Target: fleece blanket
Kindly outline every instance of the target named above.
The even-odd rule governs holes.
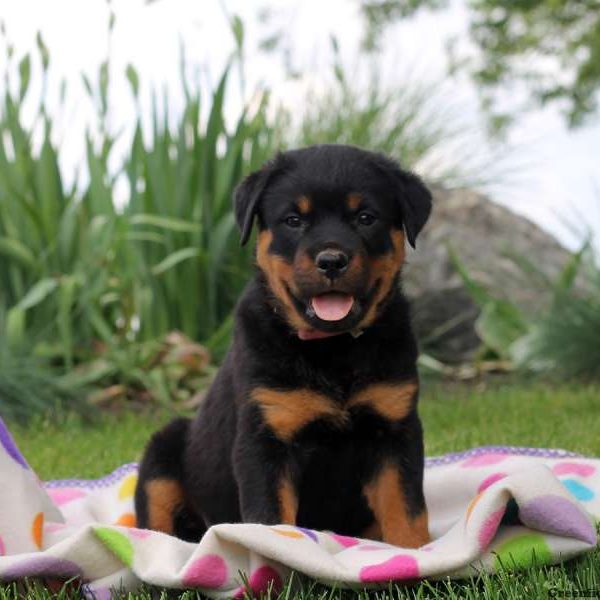
[[[83,589],[90,598],[110,599],[111,589],[132,590],[144,583],[169,588],[197,588],[210,597],[243,597],[246,591],[278,590],[292,569],[325,583],[346,587],[375,587],[388,585],[390,581],[412,583],[422,578],[463,577],[485,570],[524,568],[533,564],[552,564],[595,548],[597,523],[600,516],[600,459],[584,458],[562,450],[503,447],[485,447],[426,460],[425,493],[430,516],[431,543],[417,550],[320,531],[282,525],[224,524],[212,527],[198,544],[184,542],[167,535],[136,528],[132,497],[136,483],[136,464],[126,464],[102,479],[41,482],[33,473],[0,418],[0,581],[12,581],[27,577],[64,580],[79,577],[84,583]]]

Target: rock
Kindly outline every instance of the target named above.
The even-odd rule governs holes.
[[[550,291],[538,278],[524,272],[509,256],[523,256],[553,281],[560,272],[571,255],[552,236],[527,219],[493,202],[485,196],[472,190],[461,189],[453,190],[434,189],[434,206],[430,220],[417,240],[417,251],[409,253],[404,271],[404,288],[412,304],[415,330],[424,351],[445,362],[456,363],[471,360],[481,344],[474,327],[479,310],[468,294],[450,259],[450,248],[466,268],[471,277],[488,288],[494,296],[509,299],[526,312],[538,311],[549,301]]]

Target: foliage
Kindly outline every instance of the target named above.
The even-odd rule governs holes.
[[[310,89],[302,105],[308,108],[301,113],[298,131],[293,130],[290,145],[307,145],[317,143],[347,143],[379,151],[394,157],[407,167],[416,168],[426,175],[428,182],[448,187],[486,184],[499,174],[500,157],[488,158],[479,143],[473,143],[473,134],[461,123],[459,107],[447,101],[442,81],[407,80],[389,87],[385,86],[376,65],[360,62],[352,73],[342,65],[337,42],[333,37],[332,42],[334,53],[333,82],[323,90]],[[368,67],[369,76],[365,84],[360,83],[361,67]]]
[[[471,4],[473,15],[471,26],[472,39],[483,53],[483,63],[474,70],[475,80],[486,88],[496,91],[505,90],[509,84],[520,81],[525,84],[533,100],[542,105],[558,101],[571,126],[579,125],[598,108],[598,91],[600,87],[600,5],[597,1],[561,0],[541,0],[516,2],[512,0],[474,0]],[[488,94],[488,101],[494,100]]]
[[[233,126],[226,126],[223,108],[232,63],[227,65],[202,114],[202,91],[183,80],[186,108],[172,127],[167,120],[169,97],[164,98],[165,115],[159,113],[155,97],[151,135],[144,135],[138,102],[138,121],[125,162],[114,172],[108,166],[117,137],[107,128],[110,87],[109,63],[102,63],[96,84],[86,79],[84,84],[97,108],[97,134],[87,133],[86,182],[81,186],[65,184],[59,166],[59,148],[53,137],[53,123],[41,99],[33,125],[25,125],[24,104],[35,100],[29,97],[30,55],[19,61],[17,82],[12,80],[14,55],[9,51],[0,116],[0,332],[13,353],[26,347],[69,370],[78,364],[95,359],[101,348],[104,358],[111,357],[111,379],[131,380],[133,373],[139,372],[138,385],[165,399],[167,388],[141,376],[146,347],[175,329],[192,339],[204,340],[220,356],[231,324],[230,313],[251,266],[251,252],[240,248],[230,204],[233,189],[245,173],[258,167],[273,151],[274,128],[266,125],[267,95],[243,109]],[[123,210],[118,209],[113,200],[118,177],[125,177],[130,186]],[[40,57],[45,83],[50,57],[39,37]],[[136,100],[139,83],[133,66],[126,71]],[[106,381],[107,370],[87,369],[86,383],[94,382],[91,373]]]
[[[514,352],[517,361],[528,368],[551,373],[555,372],[581,378],[600,378],[600,270],[597,259],[590,247],[586,245],[580,252],[575,255],[552,287],[553,296],[548,310],[543,312],[533,323],[530,333],[515,345]]]
[[[500,111],[501,102],[506,99],[507,91],[514,95],[514,83],[523,83],[530,100],[539,105],[555,103],[564,111],[568,125],[579,126],[598,109],[598,93],[600,86],[600,4],[595,0],[586,1],[576,0],[469,0],[468,5],[470,13],[470,36],[477,50],[477,58],[464,61],[462,56],[457,64],[468,68],[482,91],[484,105],[491,113],[493,124],[498,127],[505,126],[511,118]],[[365,20],[367,49],[377,48],[376,41],[382,34],[385,25],[413,14],[422,8],[439,9],[449,4],[441,0],[358,0]]]
[[[357,0],[361,13],[365,23],[365,31],[362,43],[365,50],[370,51],[376,50],[380,48],[380,39],[383,35],[386,26],[389,22],[407,18],[413,16],[422,8],[438,9],[447,5],[447,0]]]
[[[452,125],[429,88],[407,85],[405,90],[385,92],[376,80],[364,99],[352,90],[347,77],[337,61],[335,87],[314,99],[316,110],[305,115],[298,128],[288,128],[291,113],[270,103],[268,91],[257,92],[244,103],[235,121],[224,117],[236,76],[243,83],[244,29],[236,16],[229,19],[237,47],[214,88],[189,83],[184,55],[180,74],[184,109],[174,118],[171,97],[153,95],[149,128],[142,109],[141,83],[133,64],[125,71],[137,116],[131,140],[121,140],[111,127],[111,91],[116,75],[108,59],[102,63],[95,78],[83,77],[83,84],[96,116],[85,138],[86,152],[78,180],[68,184],[60,170],[61,148],[56,139],[55,117],[46,110],[45,100],[51,55],[39,35],[37,55],[18,58],[9,43],[3,87],[0,99],[0,334],[12,354],[30,351],[62,376],[61,383],[75,390],[92,389],[95,402],[112,405],[118,399],[188,402],[212,372],[204,360],[201,370],[182,361],[194,340],[203,342],[217,361],[222,357],[231,335],[233,306],[252,269],[252,247],[240,248],[231,205],[232,190],[245,174],[257,168],[278,148],[319,141],[344,142],[377,148],[401,158],[404,164],[425,163],[448,138],[459,140],[460,129]],[[30,89],[31,73],[37,61],[42,66],[42,86],[38,96]],[[431,177],[450,183],[462,174],[450,167],[445,171],[431,171]],[[122,193],[118,206],[114,200],[117,189]],[[109,18],[109,39],[115,18]]]
[[[547,307],[536,307],[535,311],[527,312],[509,300],[496,298],[487,289],[472,278],[457,256],[453,254],[453,263],[471,296],[481,309],[481,314],[476,323],[476,329],[485,349],[502,358],[512,360],[519,368],[553,374],[598,379],[600,375],[600,274],[598,258],[590,244],[585,244],[580,251],[572,255],[560,274],[553,280],[549,280],[539,268],[520,256],[507,256],[528,276],[535,279],[543,285],[549,297]]]
[[[223,352],[231,325],[230,313],[251,266],[251,253],[240,249],[229,203],[233,188],[245,173],[258,167],[271,153],[273,129],[265,125],[266,95],[252,111],[245,107],[232,130],[226,127],[222,113],[230,64],[211,97],[205,121],[201,119],[201,92],[185,86],[186,108],[175,128],[154,108],[151,139],[144,139],[140,113],[127,160],[115,175],[107,167],[115,139],[106,127],[110,81],[108,63],[101,65],[96,88],[87,79],[85,83],[91,98],[98,103],[98,137],[87,134],[87,168],[89,180],[83,189],[65,185],[59,167],[59,150],[53,140],[51,120],[40,101],[36,119],[29,129],[23,123],[23,107],[28,98],[30,56],[22,58],[16,87],[10,79],[12,54],[10,50],[0,113],[0,327],[9,354],[18,357],[33,347],[37,355],[59,364],[69,373],[62,382],[74,390],[97,382],[106,388],[94,398],[104,403],[118,397],[151,397],[164,401],[189,397],[205,384],[199,371],[210,375],[206,363],[189,365],[190,340],[175,345],[166,356],[177,355],[165,365],[161,338],[175,329],[207,342],[217,357]],[[50,372],[35,370],[22,358],[0,364],[3,413],[9,413],[8,404],[21,414],[37,407],[54,405],[66,397],[61,387],[47,384]],[[130,193],[122,212],[113,203],[115,181],[122,172],[128,177]],[[38,37],[45,83],[50,56]],[[137,100],[139,81],[132,66],[126,72]]]
[[[455,252],[451,249],[449,254],[451,262],[462,279],[467,292],[480,308],[481,312],[475,324],[475,330],[482,342],[485,351],[489,351],[501,359],[512,359],[512,345],[529,331],[527,320],[521,309],[509,300],[504,298],[496,298],[486,288],[472,277]]]
[[[174,132],[170,131],[166,116],[162,118],[154,111],[152,141],[145,143],[141,123],[138,123],[125,169],[131,192],[123,214],[132,224],[134,260],[141,262],[146,288],[133,291],[132,306],[126,320],[139,319],[139,333],[143,339],[153,339],[173,329],[181,330],[193,339],[208,340],[227,319],[243,285],[251,264],[251,253],[240,247],[231,202],[234,187],[246,173],[259,167],[273,153],[275,133],[266,121],[267,95],[253,111],[245,106],[232,131],[228,131],[224,121],[223,108],[229,71],[228,67],[212,96],[206,125],[202,123],[200,97],[186,90],[186,108]]]
[[[27,353],[15,353],[0,341],[0,417],[21,421],[27,419],[32,413],[53,414],[66,407],[72,410],[83,409],[82,396],[77,395],[77,389],[64,383],[55,371],[43,362]]]

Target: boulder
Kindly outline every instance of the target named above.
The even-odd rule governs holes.
[[[527,219],[492,201],[484,195],[469,189],[444,190],[434,189],[434,206],[430,220],[417,240],[417,251],[409,252],[404,272],[404,288],[412,304],[414,326],[423,350],[444,362],[457,363],[471,360],[481,345],[474,326],[480,310],[470,297],[451,260],[451,251],[455,254],[473,279],[482,284],[495,296],[509,299],[526,312],[538,311],[549,301],[550,291],[540,280],[517,265],[511,256],[523,257],[553,281],[570,258],[570,253],[551,235]]]

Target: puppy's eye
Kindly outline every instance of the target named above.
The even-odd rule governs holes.
[[[291,215],[287,217],[286,217],[285,221],[286,225],[292,228],[298,228],[302,225],[302,221],[301,218],[296,215]]]
[[[372,214],[365,211],[363,211],[358,215],[357,220],[358,224],[366,226],[372,225],[376,220],[376,217]]]

